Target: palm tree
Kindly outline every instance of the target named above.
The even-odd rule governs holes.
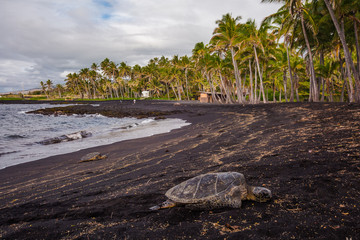
[[[286,33],[297,28],[296,24],[300,24],[305,43],[307,49],[307,53],[309,60],[310,82],[310,96],[309,101],[313,101],[315,102],[319,101],[319,95],[316,80],[313,57],[308,35],[308,30],[311,30],[315,35],[316,31],[316,27],[308,9],[309,5],[307,0],[306,0],[304,5],[303,0],[262,0],[262,2],[279,2],[285,4],[279,9],[277,13],[271,15],[266,19],[272,19],[281,15],[283,20],[282,24],[282,28],[287,29]],[[307,21],[305,24],[305,19]]]
[[[91,98],[90,88],[88,78],[89,80],[89,68],[84,68],[80,70],[79,76],[81,80],[81,86],[84,88],[88,98]]]
[[[135,98],[141,96],[142,85],[142,81],[143,69],[140,65],[136,65],[132,68],[131,75],[131,79],[129,82],[129,84],[132,88],[133,93]]]
[[[107,84],[108,80],[110,81],[112,70],[110,66],[111,63],[109,59],[107,58],[105,58],[100,64],[100,66],[103,76],[104,74],[107,78],[105,82],[105,84],[107,88],[109,94],[112,99],[113,97],[111,84]]]
[[[48,98],[52,90],[52,87],[53,83],[49,78],[46,83],[46,88],[47,92],[48,92],[47,96]]]
[[[319,75],[321,75],[325,80],[326,84],[326,88],[329,100],[329,101],[333,102],[334,101],[333,96],[333,90],[334,92],[333,85],[333,78],[337,76],[337,71],[339,67],[339,62],[336,62],[332,59],[327,58],[324,63],[323,65],[319,65],[318,67]]]
[[[300,100],[299,93],[299,89],[301,84],[300,80],[304,77],[301,76],[306,76],[306,68],[304,63],[304,59],[300,56],[300,53],[296,53],[292,56],[291,61],[291,66],[290,66],[292,70],[294,81],[294,89],[297,101],[298,103]]]
[[[181,69],[182,69],[179,57],[177,56],[179,55],[174,55],[171,61],[172,67],[173,65],[173,69],[171,72],[172,77],[170,78],[174,81],[176,81],[176,88],[178,92],[178,100],[182,100],[182,95],[183,89],[181,81]],[[172,87],[174,88],[174,84]]]
[[[343,47],[345,58],[346,64],[348,69],[348,73],[350,73],[350,69],[352,70],[355,80],[356,90],[355,97],[357,102],[360,102],[360,75],[357,69],[356,69],[350,53],[349,48],[346,41],[344,29],[341,28],[338,20],[336,16],[333,8],[331,5],[329,0],[324,0],[324,2],[328,10],[335,27]],[[355,1],[358,5],[354,5],[355,9],[359,9],[360,2],[359,1]],[[355,21],[355,30],[356,30],[355,34],[357,37],[357,26]]]
[[[257,51],[257,47],[258,48],[265,54],[265,50],[262,41],[263,39],[268,37],[266,34],[266,28],[263,28],[259,30],[257,30],[254,20],[248,20],[246,24],[244,26],[246,30],[247,34],[247,38],[246,41],[253,49],[257,68],[260,81],[260,91],[263,97],[263,100],[265,104],[267,101],[265,96],[263,80],[263,75],[260,67],[260,63]]]
[[[99,76],[97,72],[95,71],[97,70],[90,70],[88,74],[90,81],[92,85],[92,98],[97,98],[97,81]],[[92,65],[92,69],[94,69],[93,67]]]
[[[183,69],[185,76],[185,81],[186,85],[185,86],[186,90],[187,100],[190,100],[189,96],[189,92],[188,75],[188,71],[192,66],[190,59],[187,55],[180,57],[180,62],[179,64],[182,69]]]
[[[124,88],[125,89],[127,85],[126,82],[130,79],[131,71],[131,67],[126,64],[125,62],[121,62],[119,65],[118,70],[119,78],[118,76],[117,80],[120,85],[120,92],[122,96],[123,98],[125,94]]]
[[[287,84],[288,80],[288,75],[292,74],[291,71],[289,73],[289,69],[291,69],[289,54],[288,48],[287,47],[285,43],[284,44],[280,44],[276,50],[277,50],[276,55],[276,60],[270,62],[271,71],[271,75],[275,76],[277,78],[278,82],[277,81],[279,90],[284,90],[284,93],[285,101],[288,102]],[[282,87],[280,83],[280,81],[281,77],[283,82]],[[292,82],[290,87],[294,86]],[[292,77],[291,76],[290,82],[292,81]],[[290,94],[290,100],[291,98],[291,92]],[[275,83],[275,79],[274,77],[274,81]]]
[[[59,98],[62,98],[62,93],[64,92],[64,88],[61,84],[57,84],[55,88],[56,91],[58,92]]]
[[[93,98],[96,98],[97,96],[96,91],[97,93],[97,83],[99,76],[98,72],[99,70],[99,65],[95,63],[94,62],[91,66],[91,71],[89,73],[90,80],[92,84],[93,90]]]
[[[216,89],[211,78],[212,78],[212,73],[211,73],[213,58],[211,55],[210,50],[208,46],[205,46],[203,42],[201,42],[196,44],[192,52],[193,52],[193,58],[195,61],[194,67],[196,72],[197,70],[199,74],[196,75],[196,79],[199,83],[203,80],[207,82],[203,84],[202,85],[202,91],[210,91],[212,96],[212,100],[215,102],[219,102],[216,96]]]
[[[293,76],[291,68],[290,59],[289,49],[290,41],[290,37],[291,36],[287,35],[285,37],[284,45],[286,49],[287,60],[289,76],[290,78],[290,102],[293,102],[294,100],[294,83]],[[286,96],[286,91],[285,94]]]
[[[223,15],[222,19],[216,21],[217,27],[214,31],[212,39],[209,41],[214,44],[230,50],[234,70],[234,74],[236,81],[238,97],[238,102],[243,103],[244,101],[242,93],[242,85],[237,61],[235,59],[235,48],[237,44],[241,41],[241,36],[240,32],[241,28],[241,24],[237,22],[241,20],[240,16],[234,18],[229,14]]]
[[[44,82],[42,80],[40,83],[41,87],[47,98],[49,98],[47,91],[47,88]]]
[[[219,85],[225,97],[225,102],[228,103],[233,103],[231,91],[231,83],[226,79],[225,74],[226,76],[226,71],[232,68],[228,65],[231,65],[231,59],[229,62],[229,58],[225,58],[223,59],[218,55],[220,54],[213,54],[212,57],[211,67],[215,73],[219,77],[220,83]]]

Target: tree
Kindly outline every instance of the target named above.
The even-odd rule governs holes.
[[[46,90],[48,94],[47,93],[47,98],[49,98],[49,96],[52,90],[53,84],[53,83],[49,78],[46,83]]]
[[[238,100],[239,103],[243,103],[244,101],[242,94],[242,84],[238,68],[238,64],[235,58],[235,46],[241,41],[241,37],[240,32],[241,27],[240,23],[238,23],[241,18],[240,16],[234,18],[229,14],[223,15],[222,19],[216,21],[217,27],[214,31],[212,39],[209,41],[216,45],[221,46],[225,48],[230,50],[232,62],[234,69],[234,75],[236,80]]]
[[[333,95],[334,91],[333,87],[334,83],[333,84],[334,79],[338,74],[339,62],[337,62],[332,59],[327,58],[324,63],[325,64],[319,64],[317,69],[319,73],[319,75],[323,77],[325,79],[326,89],[329,101],[332,102],[334,101]]]
[[[46,85],[45,84],[42,80],[40,83],[41,87],[47,98],[49,98]]]
[[[288,30],[295,29],[297,24],[300,24],[307,49],[307,53],[309,61],[310,83],[310,97],[309,101],[313,101],[315,102],[319,101],[319,95],[316,80],[313,57],[308,35],[309,30],[315,34],[316,30],[316,27],[312,18],[309,13],[307,1],[306,0],[305,5],[302,0],[262,0],[262,2],[280,2],[285,4],[278,10],[278,12],[269,16],[268,19],[271,19],[278,16],[282,16],[283,21],[281,25]],[[305,19],[307,21],[305,24]]]
[[[246,40],[253,50],[253,53],[255,58],[256,66],[258,73],[260,81],[260,91],[263,97],[263,100],[265,104],[267,101],[264,90],[263,77],[262,71],[261,71],[257,48],[259,48],[264,54],[265,50],[262,41],[261,35],[266,38],[267,36],[266,32],[266,28],[261,29],[263,30],[257,30],[254,20],[248,20],[245,26],[248,35],[246,39]],[[260,96],[259,94],[259,98],[260,100]]]
[[[79,76],[81,80],[81,87],[85,89],[85,93],[86,93],[88,98],[91,98],[90,90],[89,85],[89,80],[88,82],[89,76],[89,68],[84,68],[80,70]]]
[[[286,49],[287,59],[288,69],[290,80],[290,102],[293,102],[294,100],[294,83],[293,76],[291,68],[290,60],[289,47],[290,43],[290,39],[289,35],[286,35],[285,38],[284,45]],[[286,91],[285,94],[286,96]]]
[[[324,4],[325,3],[330,15],[335,27],[339,37],[343,46],[343,50],[344,50],[346,64],[348,69],[348,73],[350,73],[350,68],[349,70],[350,67],[352,71],[355,79],[356,89],[355,97],[357,102],[360,102],[360,78],[358,70],[356,69],[353,61],[346,41],[344,29],[341,28],[336,16],[335,15],[333,8],[331,5],[329,0],[324,0]],[[360,5],[359,1],[354,1],[357,2],[357,9],[359,9],[359,5]],[[356,24],[355,22],[355,29],[357,29]],[[357,35],[357,32],[354,33]]]
[[[83,93],[80,88],[79,79],[80,79],[78,74],[74,73],[69,73],[67,76],[66,82],[67,88],[73,92],[75,94],[79,94],[83,100]]]
[[[59,98],[62,98],[62,93],[64,92],[64,88],[61,84],[57,84],[55,88],[55,89],[57,92],[59,96]]]
[[[180,57],[180,62],[179,64],[183,71],[184,71],[185,77],[185,81],[186,85],[185,86],[186,90],[187,100],[190,100],[189,96],[189,92],[188,75],[189,68],[190,70],[192,66],[190,59],[187,55]]]

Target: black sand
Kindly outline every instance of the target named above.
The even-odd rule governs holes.
[[[130,102],[104,102],[98,107],[83,104],[56,114],[72,112],[79,113],[107,112],[116,116],[127,114],[138,117],[150,116],[183,118],[192,123],[192,125],[167,133],[146,138],[122,142],[49,158],[0,170],[0,239],[335,239],[360,239],[360,106],[338,103],[306,103],[251,105],[214,105],[180,102],[180,105],[164,101],[139,101],[134,105]],[[224,209],[195,211],[182,207],[150,212],[149,207],[162,202],[167,189],[187,179],[203,173],[219,171],[236,171],[244,174],[249,184],[260,185],[270,188],[273,192],[273,200],[267,203],[244,202],[241,209]],[[107,159],[92,162],[80,163],[81,156],[94,151],[109,155]]]

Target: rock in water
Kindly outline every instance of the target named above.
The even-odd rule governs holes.
[[[74,133],[66,135],[65,135],[69,141],[79,139],[88,137],[92,135],[90,132],[82,131]]]
[[[86,138],[92,136],[92,133],[85,131],[82,131],[73,133],[65,135],[64,135],[57,137],[48,139],[38,142],[39,144],[46,145],[54,144],[62,142],[66,142],[75,140],[83,138]]]

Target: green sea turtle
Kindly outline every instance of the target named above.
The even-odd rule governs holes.
[[[235,172],[220,172],[218,173],[213,173],[203,174],[183,182],[169,189],[165,194],[168,199],[160,205],[151,207],[150,210],[157,210],[163,208],[168,208],[173,207],[179,204],[187,204],[188,208],[209,209],[224,207],[240,208],[243,200],[252,200],[260,202],[265,202],[271,199],[272,195],[271,191],[268,188],[251,186],[247,185],[243,174]]]
[[[80,162],[86,162],[99,160],[103,159],[107,157],[106,155],[103,155],[98,152],[93,152],[89,153],[85,155],[81,158]]]

